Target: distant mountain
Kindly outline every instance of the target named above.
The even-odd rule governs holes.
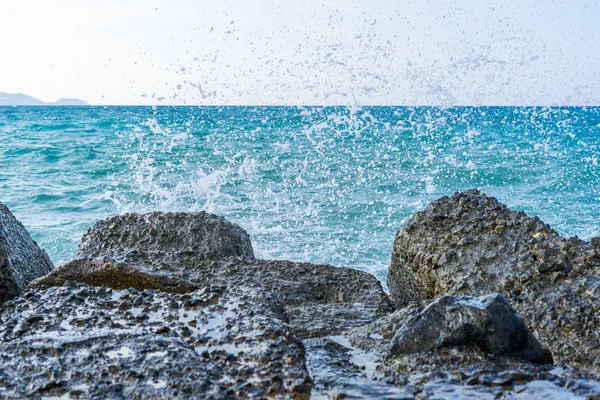
[[[30,96],[18,93],[19,94],[11,94],[0,92],[0,105],[44,105],[45,103]]]
[[[67,106],[85,106],[90,105],[84,101],[78,99],[70,98],[62,98],[55,102],[44,102],[27,95],[19,93],[15,94],[0,92],[0,106],[42,106],[46,105]]]

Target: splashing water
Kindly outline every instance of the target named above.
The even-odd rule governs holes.
[[[71,259],[83,233],[98,219],[122,212],[157,210],[204,210],[222,215],[250,232],[258,257],[298,260],[354,267],[374,273],[384,281],[395,233],[403,221],[438,197],[476,186],[512,207],[539,216],[563,234],[587,238],[600,234],[597,222],[600,211],[599,175],[600,131],[600,108],[520,108],[340,107],[131,107],[51,108],[20,107],[0,109],[0,201],[6,203],[58,265]]]

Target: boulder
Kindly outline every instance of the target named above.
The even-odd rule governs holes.
[[[144,214],[129,213],[99,221],[85,233],[74,259],[108,256],[119,261],[141,249],[150,256],[159,257],[166,252],[171,255],[191,253],[197,260],[216,260],[232,256],[255,257],[248,233],[240,227],[218,216],[204,212],[191,213],[179,212],[152,212]]]
[[[54,267],[46,252],[40,248],[24,227],[12,214],[6,205],[0,203],[0,304],[19,295],[25,288],[29,282],[36,278],[44,275],[51,271]]]
[[[544,364],[552,363],[552,355],[542,347],[507,300],[497,293],[493,293],[478,298],[467,296],[442,296],[431,303],[421,312],[411,317],[394,336],[390,350],[390,355],[400,355],[424,352],[442,347],[465,346],[475,346],[484,352],[494,355],[509,354],[521,360]]]
[[[75,259],[48,275],[31,283],[32,288],[58,286],[69,280],[119,289],[130,287],[141,290],[148,288],[180,293],[192,290],[197,286],[214,285],[239,285],[264,288],[277,294],[282,301],[296,335],[302,338],[327,336],[369,323],[393,310],[392,306],[380,283],[373,275],[354,269],[285,261],[268,261],[254,259],[249,237],[242,229],[210,214],[156,213],[141,215],[129,214],[99,222],[85,235]],[[220,230],[201,228],[202,223],[197,221],[209,221]],[[203,231],[196,244],[189,236]],[[211,239],[218,243],[218,252],[212,248]],[[235,251],[226,251],[222,249],[238,249]],[[186,229],[177,228],[178,223]]]
[[[175,294],[154,290],[116,290],[68,281],[64,286],[44,290],[30,289],[19,298],[4,304],[0,317],[0,398],[113,398],[164,399],[168,398],[245,399],[273,398],[284,399],[307,399],[310,394],[311,382],[305,366],[304,346],[292,334],[285,321],[285,314],[281,304],[271,293],[251,288],[205,287],[188,294]]]
[[[536,217],[531,218],[524,213],[515,211],[476,190],[471,190],[449,197],[443,197],[412,217],[397,233],[388,278],[390,293],[397,307],[401,307],[410,301],[434,298],[444,294],[477,296],[496,291],[510,301],[543,345],[551,350],[556,360],[585,368],[594,368],[600,366],[600,319],[596,317],[600,312],[600,251],[596,245],[574,238],[564,238]]]

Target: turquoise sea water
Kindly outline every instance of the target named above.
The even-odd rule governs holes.
[[[588,238],[600,234],[600,108],[466,108],[390,107],[339,108],[297,107],[0,107],[0,201],[6,203],[58,266],[72,257],[84,231],[100,218],[128,211],[167,210],[204,210],[220,214],[244,227],[251,234],[258,257],[298,260],[346,266],[371,271],[384,281],[395,234],[402,222],[440,196],[475,187],[517,209],[539,216],[562,234]]]

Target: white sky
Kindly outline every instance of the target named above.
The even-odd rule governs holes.
[[[600,105],[600,0],[544,1],[441,0],[435,1],[317,0],[297,1],[253,0],[241,1],[219,0],[0,0],[0,91],[25,93],[49,102],[61,97],[77,97],[94,104],[267,104],[522,105]]]

